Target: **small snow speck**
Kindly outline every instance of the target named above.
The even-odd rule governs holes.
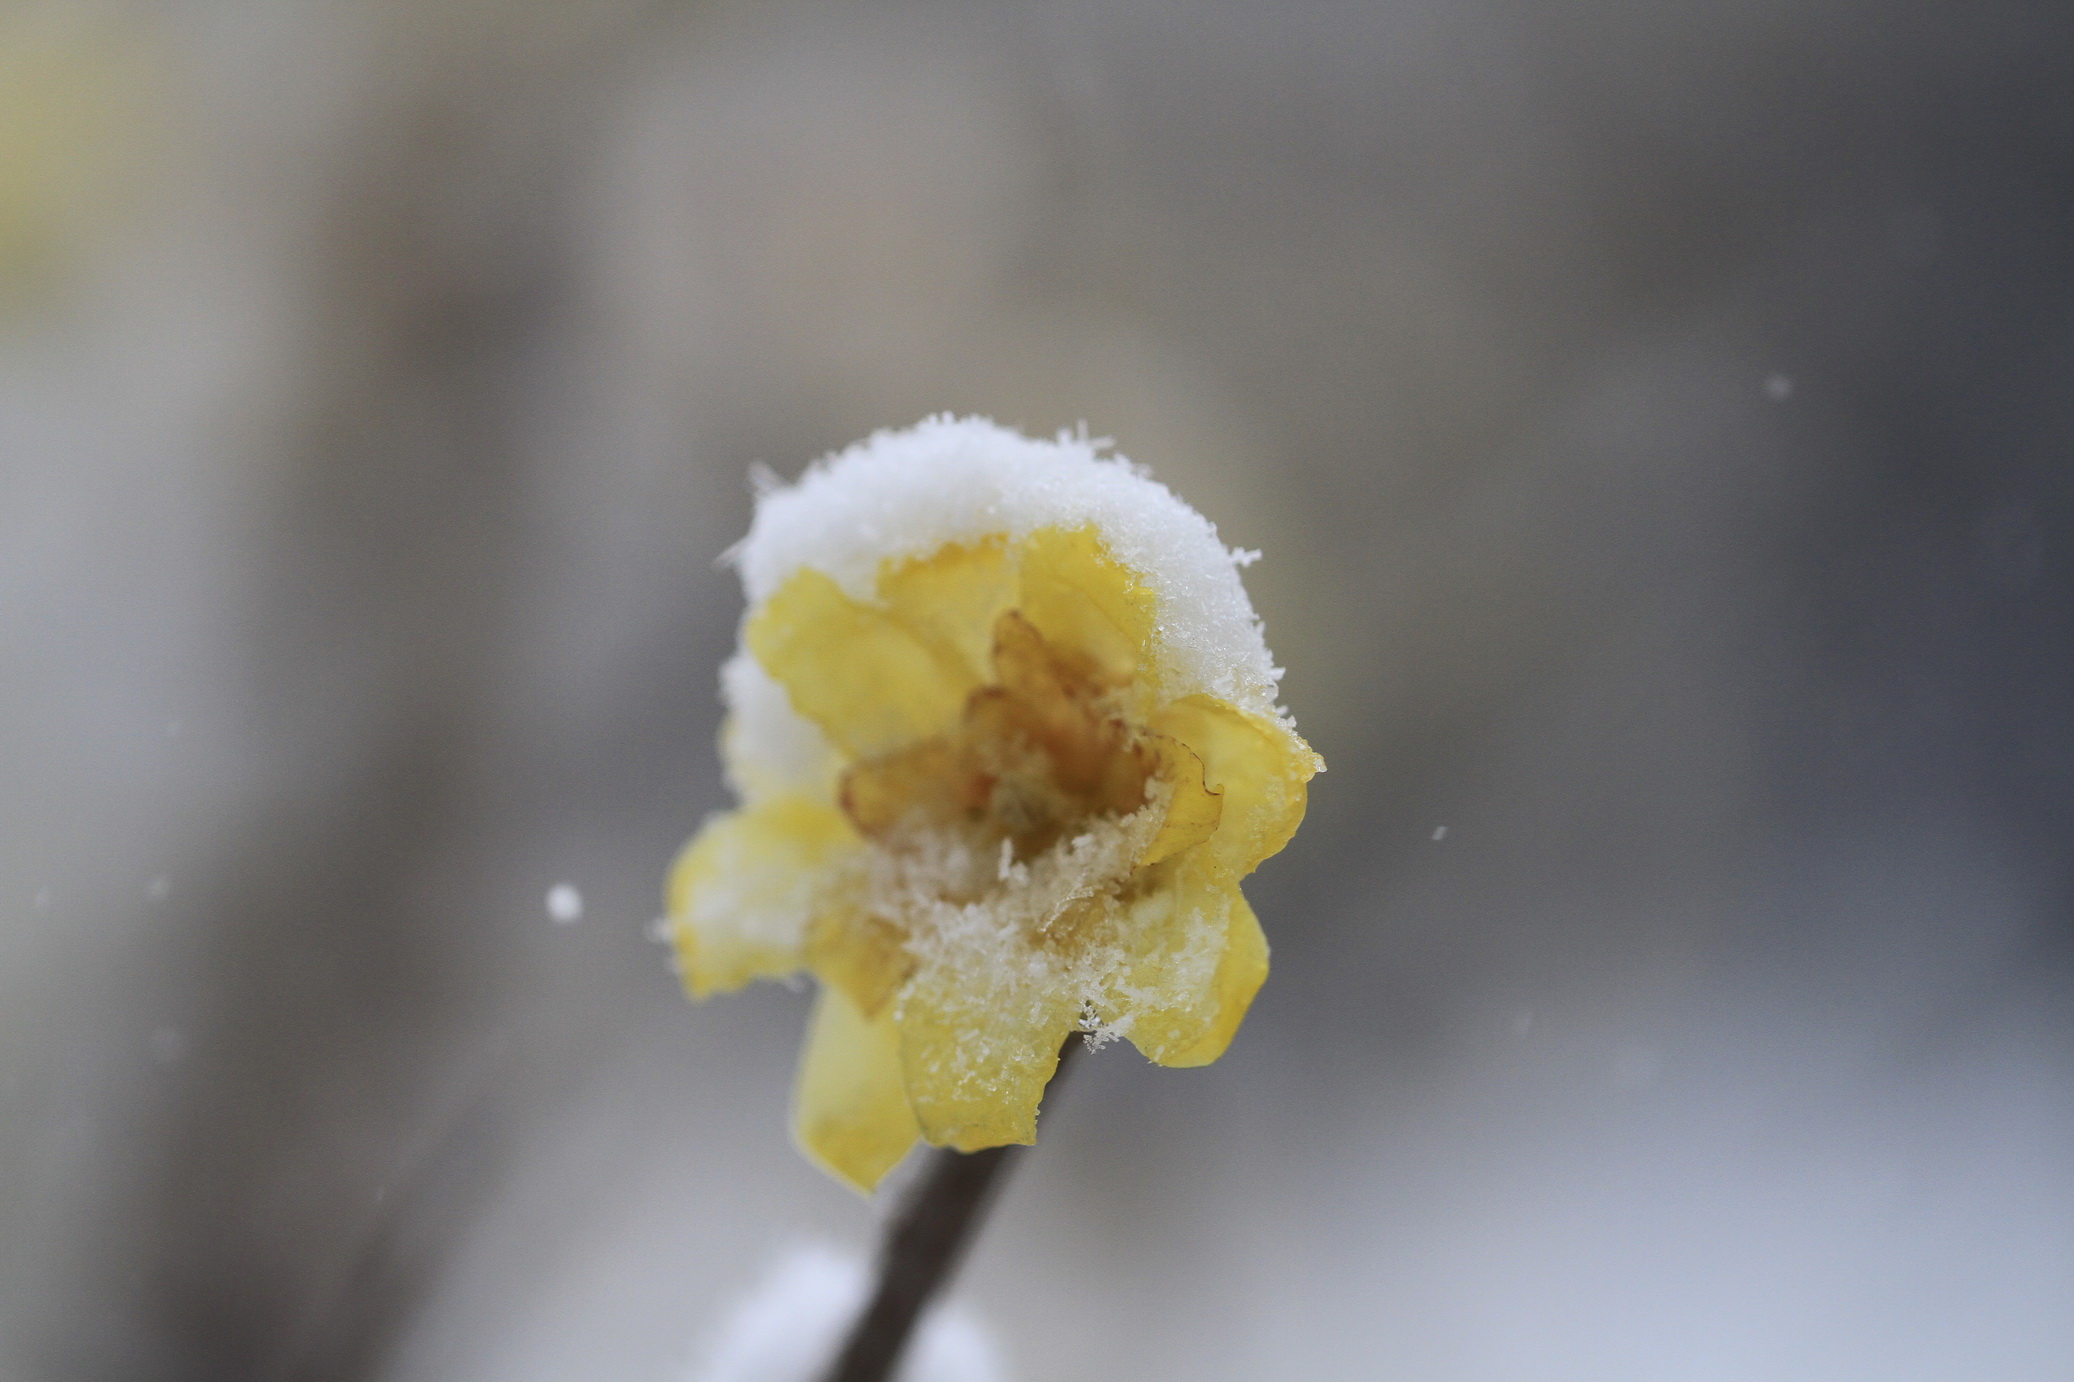
[[[582,919],[584,908],[582,896],[574,886],[567,883],[558,883],[549,889],[545,898],[545,906],[550,919],[557,924],[572,924]]]
[[[147,897],[153,901],[162,901],[169,895],[171,888],[171,879],[165,875],[159,875],[150,880],[146,888]]]
[[[167,722],[165,726],[165,734],[168,739],[177,739],[184,733],[185,725],[183,720],[173,719]]]
[[[186,1035],[176,1028],[168,1026],[154,1029],[148,1039],[148,1046],[152,1062],[162,1066],[176,1064],[187,1053],[188,1045]]]
[[[53,904],[56,898],[53,891],[50,887],[46,886],[39,889],[33,897],[33,907],[39,911],[48,910]]]
[[[1773,373],[1765,379],[1764,390],[1766,395],[1772,402],[1783,403],[1790,398],[1794,389],[1794,384],[1791,378],[1781,373]]]
[[[1440,842],[1444,840],[1448,832],[1447,826],[1438,826],[1434,828],[1430,837],[1433,842]]]

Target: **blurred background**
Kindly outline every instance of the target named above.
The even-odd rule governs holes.
[[[741,605],[719,555],[746,527],[753,462],[785,473],[872,430],[943,410],[1106,435],[1265,559],[1248,574],[1302,728],[1329,761],[1302,834],[1249,884],[1277,966],[1231,1056],[1206,1071],[1156,1072],[1124,1046],[1083,1062],[960,1284],[1022,1378],[1654,1382],[2065,1379],[2074,1356],[2074,65],[2074,12],[2050,3],[1835,0],[1142,0],[829,4],[795,0],[6,0],[0,40],[0,1380],[672,1379],[786,1243],[868,1244],[873,1212],[788,1149],[783,1110],[806,997],[775,986],[692,1007],[645,933],[673,850],[724,797],[715,680]]]

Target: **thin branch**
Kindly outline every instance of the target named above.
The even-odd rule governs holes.
[[[1013,1145],[966,1153],[937,1148],[921,1180],[890,1224],[882,1247],[875,1294],[856,1324],[824,1382],[889,1382],[924,1309],[955,1272],[1008,1168],[1024,1149]],[[1046,1095],[1056,1089],[1072,1052],[1081,1042],[1077,1036],[1067,1040]]]

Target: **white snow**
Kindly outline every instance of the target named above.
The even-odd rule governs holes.
[[[585,905],[579,890],[569,883],[557,883],[548,890],[545,899],[546,910],[551,920],[557,924],[572,924],[582,919]]]
[[[1054,441],[1034,440],[985,419],[940,416],[907,430],[882,432],[809,468],[796,484],[759,492],[751,531],[732,552],[753,609],[804,566],[833,577],[855,599],[870,600],[884,559],[927,556],[947,544],[1001,534],[1014,541],[1041,529],[1095,526],[1112,554],[1138,575],[1157,599],[1164,694],[1176,697],[1204,691],[1258,714],[1276,715],[1276,669],[1238,573],[1257,554],[1226,549],[1212,524],[1125,458],[1100,454],[1104,444],[1064,433]]]
[[[1146,806],[1127,816],[1098,819],[1024,864],[1007,851],[991,859],[977,858],[956,838],[918,834],[893,851],[875,844],[860,857],[861,895],[870,912],[899,919],[925,987],[939,994],[960,993],[975,1011],[1007,1013],[1066,991],[1077,1002],[1096,1048],[1128,1033],[1134,1004],[1207,992],[1222,954],[1223,917],[1196,912],[1162,920],[1172,932],[1157,993],[1130,982],[1133,957],[1145,952],[1146,938],[1134,930],[1141,920],[1127,907],[1102,907],[1076,945],[1059,947],[1032,943],[1062,918],[1101,896],[1115,897],[1165,820],[1169,788],[1154,782]],[[993,1078],[984,1050],[960,1051],[963,1078],[985,1083]],[[1122,1010],[1123,1018],[1105,1023],[1098,1014]],[[955,982],[932,982],[932,975],[956,975]]]
[[[796,712],[786,691],[744,650],[724,664],[721,674],[723,700],[731,714],[723,733],[722,752],[730,784],[745,802],[792,791],[817,799],[832,799],[840,763],[819,727]]]
[[[738,1304],[711,1341],[699,1365],[685,1375],[685,1382],[819,1382],[865,1300],[869,1275],[863,1262],[823,1246],[806,1246],[786,1254]],[[972,1316],[953,1302],[939,1305],[923,1318],[905,1361],[895,1374],[897,1382],[1006,1382],[1006,1372],[994,1342]]]

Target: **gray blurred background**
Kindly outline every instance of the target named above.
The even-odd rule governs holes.
[[[1021,5],[618,0],[6,0],[0,18],[0,1368],[4,1382],[668,1379],[784,1243],[870,1241],[871,1210],[788,1150],[783,1107],[806,997],[775,986],[692,1007],[645,934],[672,851],[718,806],[715,675],[740,609],[718,555],[746,526],[752,462],[786,472],[875,428],[968,411],[1045,433],[1086,421],[1266,559],[1248,575],[1302,728],[1329,760],[1304,830],[1250,885],[1276,968],[1231,1056],[1202,1072],[1155,1071],[1123,1047],[1082,1063],[963,1282],[1024,1378],[1653,1382],[2062,1379],[2074,1374],[2074,641],[2074,13],[2058,3],[1829,0],[1045,0]],[[542,900],[560,882],[581,890],[584,918],[556,925]]]

